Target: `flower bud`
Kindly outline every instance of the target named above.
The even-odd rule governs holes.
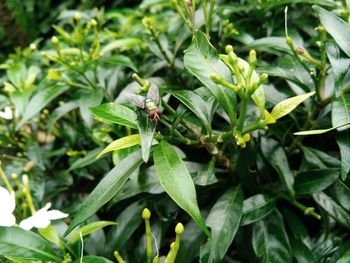
[[[142,218],[146,220],[149,220],[151,216],[151,213],[149,209],[145,208],[142,213]]]
[[[232,45],[226,45],[225,50],[226,53],[229,54],[234,51],[234,49]]]
[[[22,177],[22,180],[23,184],[25,187],[28,186],[29,182],[28,175],[24,174]]]
[[[178,223],[175,228],[175,232],[177,235],[181,235],[184,231],[184,227],[182,223]]]
[[[222,82],[222,77],[214,73],[211,73],[210,76],[211,79],[214,83],[219,84],[220,84],[221,80]]]
[[[56,43],[57,45],[59,41],[57,37],[55,36],[54,35],[51,39],[52,44],[56,45]]]
[[[91,19],[90,22],[90,23],[92,27],[96,27],[97,25],[97,21],[95,19]]]
[[[286,37],[286,42],[289,46],[293,45],[293,41],[291,37]]]
[[[29,48],[33,51],[37,50],[37,45],[33,43],[31,44],[30,44]]]
[[[11,177],[13,180],[17,180],[18,176],[16,173],[12,173],[11,176]]]
[[[249,53],[249,64],[253,66],[255,66],[257,61],[256,55],[256,51],[255,50],[251,50]]]
[[[81,16],[79,12],[77,12],[74,14],[74,18],[76,21],[80,21],[81,20]]]

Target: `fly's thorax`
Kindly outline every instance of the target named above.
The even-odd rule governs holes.
[[[145,103],[145,107],[148,112],[156,110],[158,107],[156,103],[151,99],[150,98],[146,98]]]

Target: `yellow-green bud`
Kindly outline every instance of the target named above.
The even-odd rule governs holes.
[[[22,180],[23,184],[25,187],[28,186],[29,182],[28,175],[24,174],[22,177]]]
[[[35,51],[37,49],[37,45],[33,43],[31,44],[30,44],[29,48],[33,51]]]
[[[76,12],[74,15],[74,19],[78,21],[82,20],[81,19],[81,16],[79,12]]]
[[[233,65],[237,64],[238,60],[237,55],[232,52],[228,55],[228,57],[229,63]]]
[[[149,209],[145,208],[142,213],[142,218],[146,220],[149,220],[151,216],[151,213]]]
[[[11,176],[11,177],[13,180],[17,180],[18,176],[16,173],[12,173]]]
[[[159,263],[159,257],[157,254],[153,259],[152,263]]]
[[[55,36],[54,35],[51,39],[52,44],[56,45],[56,43],[57,45],[59,41],[57,37]]]
[[[256,56],[256,52],[255,50],[251,50],[249,53],[249,64],[252,65],[256,65],[257,60]]]
[[[267,80],[268,78],[268,74],[264,73],[263,72],[260,76],[260,82],[263,82]]]
[[[175,244],[175,242],[172,242],[170,245],[170,250],[174,250]]]
[[[184,231],[184,227],[182,223],[178,223],[175,228],[175,232],[177,235],[181,235]]]
[[[291,37],[286,37],[286,42],[289,46],[293,45],[293,41]]]
[[[142,20],[143,25],[148,29],[152,29],[154,25],[155,21],[154,17],[144,17]]]
[[[90,23],[92,27],[96,27],[97,25],[97,21],[95,19],[91,19],[90,22]]]
[[[222,77],[214,73],[211,73],[210,76],[211,80],[215,83],[218,84],[222,81]]]
[[[234,49],[232,45],[226,45],[225,50],[226,53],[229,54],[234,51]]]

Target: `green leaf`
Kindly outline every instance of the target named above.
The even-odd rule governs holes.
[[[328,168],[339,168],[340,166],[340,161],[332,156],[322,151],[317,150],[309,147],[303,147],[300,149],[302,149],[305,159],[307,163],[309,169],[309,165],[313,168],[325,169]]]
[[[323,169],[311,170],[299,173],[296,177],[294,188],[297,195],[309,195],[323,190],[329,186],[338,178],[340,173],[339,169],[335,169],[329,168],[331,169]]]
[[[45,228],[38,229],[38,231],[42,237],[43,237],[47,240],[55,244],[56,245],[61,248],[61,240],[55,228],[50,224],[50,225]]]
[[[87,219],[91,216],[96,212],[114,196],[123,186],[128,179],[128,177],[142,164],[141,152],[138,150],[124,159],[105,176],[96,187],[84,202],[81,206],[78,212],[75,216],[72,222],[69,227],[65,233],[65,236],[70,232],[78,225]]]
[[[101,53],[105,53],[104,54],[115,49],[122,50],[127,50],[132,48],[136,46],[140,46],[143,42],[141,39],[137,38],[121,38],[123,39],[118,39],[107,43],[110,43],[101,48]]]
[[[342,181],[338,179],[335,182],[327,191],[331,198],[338,203],[344,208],[348,211],[350,211],[350,190],[348,186]]]
[[[327,132],[341,128],[345,126],[348,126],[350,123],[350,122],[346,123],[345,123],[335,127],[333,127],[326,129],[312,130],[306,131],[302,131],[294,133],[292,134],[297,135],[313,135],[327,133]]]
[[[346,127],[342,127],[340,128],[339,126],[344,124],[346,123],[350,123],[350,94],[346,95],[343,95],[335,99],[332,103],[332,126],[334,127],[338,126],[338,132],[339,131],[345,130],[349,128],[350,126]]]
[[[77,159],[75,162],[73,162],[67,171],[68,172],[69,172],[76,169],[82,168],[91,164],[95,162],[96,161],[96,157],[98,153],[101,149],[102,148],[97,148],[93,150],[88,152],[86,156],[82,158]]]
[[[121,250],[133,234],[141,224],[143,220],[140,214],[144,207],[144,203],[140,202],[137,202],[132,204],[122,211],[118,216],[116,220],[118,222],[118,226],[111,231],[109,236],[107,240],[108,244],[107,249],[112,254],[115,249]]]
[[[313,6],[313,8],[317,13],[319,16],[321,23],[329,34],[331,35],[342,50],[350,57],[350,30],[348,24],[340,18],[331,12],[324,9],[318,6]]]
[[[30,231],[27,231],[17,227],[0,227],[0,255],[8,255],[8,256],[26,260],[34,260],[51,261],[62,262],[62,260],[55,250],[51,247],[50,243],[38,235]]]
[[[112,56],[106,57],[106,58],[102,60],[102,63],[114,65],[119,65],[123,66],[128,67],[134,71],[136,72],[138,71],[137,68],[129,57],[124,55],[114,55]]]
[[[192,43],[185,52],[184,61],[185,66],[188,71],[195,76],[210,90],[229,117],[232,123],[234,123],[236,119],[235,104],[236,106],[236,96],[233,91],[219,85],[216,85],[210,78],[210,73],[215,73],[224,78],[226,81],[231,82],[231,73],[228,67],[221,61],[215,48],[210,43],[204,32],[197,31]]]
[[[349,230],[350,230],[350,216],[348,212],[335,201],[330,197],[323,192],[319,192],[312,195],[314,200],[332,217],[339,223]]]
[[[125,136],[125,137],[118,139],[109,144],[106,148],[99,153],[96,158],[100,158],[107,153],[111,152],[112,151],[116,151],[122,149],[128,148],[135,145],[140,144],[141,144],[141,139],[139,134],[135,134],[133,135]]]
[[[85,123],[88,127],[92,127],[93,120],[92,115],[89,109],[98,106],[102,102],[104,94],[102,89],[99,89],[91,91],[82,93],[81,91],[79,101],[79,106],[80,114]]]
[[[243,201],[242,217],[240,225],[242,226],[250,224],[255,222],[263,218],[273,211],[276,207],[276,198],[269,195],[263,194],[258,194],[253,196],[252,196],[247,199]]]
[[[184,210],[192,217],[206,235],[210,237],[210,233],[206,226],[202,217],[198,206],[195,187],[191,177],[185,165],[179,155],[173,147],[165,141],[161,141],[159,145],[155,148],[154,157],[155,168],[160,182],[162,186],[169,196]]]
[[[350,250],[348,250],[348,251],[344,253],[341,257],[342,258],[340,258],[335,262],[338,263],[346,263],[350,262]]]
[[[207,263],[220,262],[223,258],[232,242],[235,235],[239,227],[242,214],[243,193],[240,187],[236,187],[228,190],[219,198],[211,209],[206,221],[207,226],[211,227],[211,239],[204,245],[200,248],[200,261]]]
[[[277,172],[284,184],[290,195],[293,196],[295,194],[293,189],[294,181],[294,176],[292,172],[289,167],[287,155],[283,149],[278,143],[278,142],[272,139],[268,138],[261,138],[261,149],[263,154],[266,159],[272,166]]]
[[[316,93],[315,92],[311,92],[309,93],[293,97],[283,101],[279,103],[273,108],[271,113],[272,117],[276,120],[286,115],[296,108],[296,107],[304,101],[311,96],[312,96]]]
[[[97,221],[88,224],[82,227],[73,233],[68,240],[67,243],[68,244],[72,243],[80,239],[80,233],[82,237],[83,237],[90,234],[107,226],[114,225],[118,224],[116,222],[108,221]]]
[[[83,260],[81,262],[80,259],[75,260],[73,263],[82,263],[80,262],[87,263],[114,263],[114,262],[106,258],[99,256],[85,256],[81,259]]]
[[[312,252],[309,247],[306,246],[302,241],[295,239],[291,239],[291,245],[293,253],[294,256],[298,263],[304,263],[306,262],[311,263],[315,263],[315,259]]]
[[[152,144],[154,135],[156,129],[156,125],[149,120],[147,115],[141,115],[143,116],[139,117],[138,124],[138,128],[141,140],[142,156],[143,159],[145,163],[147,163],[149,159]]]
[[[16,130],[18,130],[31,118],[42,110],[47,104],[67,90],[70,87],[66,86],[52,85],[46,87],[42,89],[37,93],[33,96],[26,107],[25,111],[21,120],[16,127]]]
[[[338,132],[336,136],[336,140],[340,150],[341,160],[341,179],[345,181],[350,170],[350,133],[347,131],[341,131],[343,132]]]
[[[202,121],[209,134],[211,134],[212,130],[210,120],[210,113],[208,110],[206,102],[198,95],[195,93],[191,91],[187,90],[180,90],[176,91],[172,91],[171,94],[173,95],[179,100],[190,110]]]
[[[279,263],[292,262],[292,257],[290,251],[290,246],[287,234],[285,230],[283,221],[281,215],[276,211],[263,219],[257,222],[253,226],[253,236],[252,241],[254,250],[256,254],[261,260],[261,262],[275,263]]]
[[[119,104],[113,103],[106,103],[90,109],[92,113],[103,120],[118,124],[123,125],[127,127],[137,129],[137,126],[136,121],[137,117],[136,113],[127,107]]]
[[[49,116],[49,117],[46,130],[47,130],[48,133],[51,133],[51,131],[55,123],[61,118],[69,112],[79,107],[79,102],[77,101],[70,101],[55,109]]]

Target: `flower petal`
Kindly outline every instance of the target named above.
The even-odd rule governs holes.
[[[16,221],[16,220],[13,214],[1,214],[0,221],[0,226],[10,227],[11,226],[15,225]]]
[[[51,220],[60,219],[68,217],[68,214],[62,212],[58,210],[51,210],[46,213],[48,219]]]
[[[0,186],[0,201],[1,199],[0,208],[0,214],[10,214],[14,211],[15,205],[15,199],[14,192],[9,193],[6,189]]]

